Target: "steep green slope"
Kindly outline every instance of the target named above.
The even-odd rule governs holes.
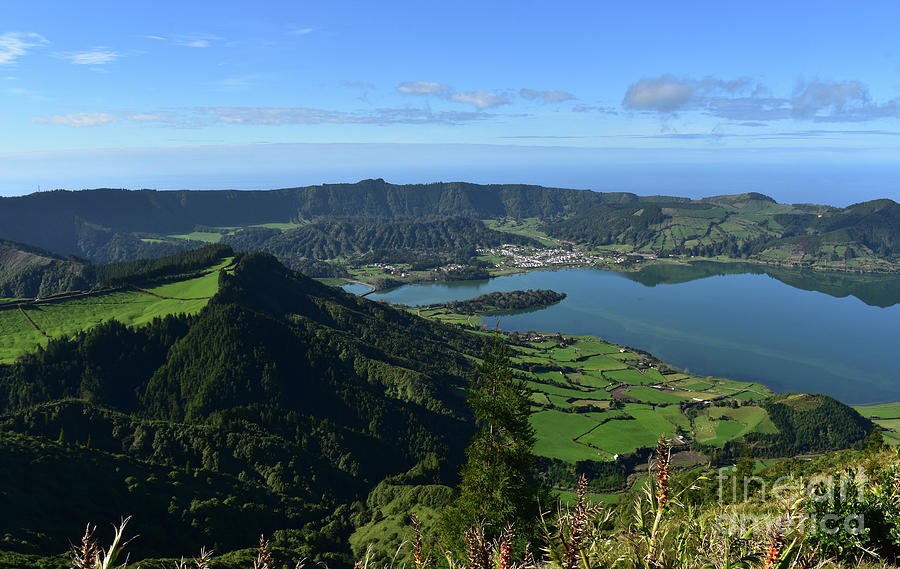
[[[75,254],[99,263],[169,254],[199,245],[198,240],[217,241],[241,228],[255,228],[234,241],[237,246],[256,251],[267,239],[276,239],[272,247],[289,248],[291,256],[335,256],[376,247],[358,235],[354,241],[342,235],[325,236],[334,226],[303,229],[308,221],[349,218],[378,219],[381,226],[390,221],[455,216],[483,219],[537,219],[547,224],[543,229],[556,238],[589,245],[626,244],[641,252],[703,256],[747,257],[761,261],[805,265],[812,264],[857,270],[889,270],[898,257],[900,206],[890,200],[877,200],[842,208],[821,205],[777,204],[772,198],[755,193],[690,200],[683,198],[572,190],[522,185],[481,185],[462,183],[395,185],[379,180],[364,180],[355,184],[338,184],[264,191],[159,191],[92,190],[77,192],[57,191],[0,199],[0,236],[64,254]],[[290,233],[296,231],[279,244],[280,232]]]
[[[544,226],[545,233],[561,239],[598,246],[611,245],[626,245],[644,253],[744,258],[795,265],[861,269],[888,269],[897,261],[900,242],[900,205],[890,200],[878,200],[853,205],[842,209],[825,206],[779,204],[767,196],[753,193],[733,196],[721,196],[673,204],[644,202],[639,204],[616,204],[600,205]]]
[[[352,528],[345,509],[387,476],[404,472],[424,460],[442,459],[438,476],[451,483],[469,433],[459,389],[473,368],[465,353],[479,353],[483,338],[343,293],[286,270],[270,256],[244,256],[231,275],[221,272],[219,292],[198,315],[161,318],[143,327],[129,328],[113,321],[64,340],[54,340],[44,349],[0,370],[0,423],[6,442],[16,432],[15,446],[0,446],[1,463],[26,465],[34,461],[43,484],[35,487],[26,467],[4,470],[0,506],[8,513],[17,504],[34,502],[36,514],[5,516],[0,532],[11,536],[2,547],[23,552],[57,553],[65,549],[73,529],[89,520],[109,522],[128,512],[136,514],[135,529],[143,535],[140,547],[157,555],[179,554],[186,539],[203,544],[215,539],[223,551],[251,545],[257,531],[279,532],[282,543],[303,552],[316,543],[320,560],[349,552],[344,540]],[[206,482],[207,490],[166,489],[183,477]],[[245,533],[236,521],[244,513],[253,516],[254,529]],[[63,468],[67,456],[78,463],[74,471]],[[64,491],[67,508],[53,509]],[[59,493],[44,493],[44,484],[59,487]]]
[[[158,251],[157,255],[170,253],[175,248],[188,246],[183,241],[147,242],[140,237],[191,233],[196,226],[232,227],[321,217],[364,217],[390,219],[460,215],[479,218],[508,216],[521,217],[545,217],[569,214],[603,201],[637,200],[633,194],[602,194],[589,191],[548,189],[537,186],[513,185],[480,185],[464,183],[445,183],[399,186],[379,180],[365,180],[355,184],[338,184],[266,191],[134,191],[103,189],[76,192],[56,191],[0,199],[0,237],[30,243],[64,254],[77,254],[98,262],[129,259],[147,255],[150,250]]]
[[[539,246],[534,240],[489,229],[478,219],[460,217],[392,221],[386,220],[324,220],[287,231],[248,229],[226,237],[224,241],[244,251],[267,251],[282,259],[301,257],[324,259],[356,256],[375,251],[396,251],[398,255],[416,250],[437,251],[467,250],[473,255],[475,247],[488,247],[508,243]]]

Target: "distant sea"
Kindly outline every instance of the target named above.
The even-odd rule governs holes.
[[[53,188],[76,189],[104,187],[139,189],[267,189],[333,183],[350,183],[369,178],[381,178],[397,184],[460,181],[479,183],[519,183],[602,191],[623,191],[646,195],[677,195],[691,198],[756,191],[787,203],[822,203],[839,206],[884,197],[900,202],[900,159],[884,151],[873,153],[836,150],[811,154],[795,150],[741,151],[734,149],[644,149],[549,147],[454,144],[256,144],[162,148],[67,151],[0,155],[0,195],[20,195]]]

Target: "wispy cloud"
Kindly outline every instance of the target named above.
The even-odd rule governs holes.
[[[708,97],[721,93],[734,94],[747,91],[754,84],[748,79],[744,78],[728,81],[707,77],[699,80],[683,78],[678,78],[673,75],[663,75],[656,78],[643,78],[628,87],[622,103],[625,108],[635,110],[645,110],[669,113],[699,107]]]
[[[478,90],[467,93],[451,93],[444,96],[449,100],[460,103],[470,104],[481,110],[511,103],[509,96],[503,95],[499,95]]]
[[[575,96],[565,91],[559,90],[548,90],[542,91],[524,88],[520,90],[519,95],[524,99],[529,100],[542,99],[544,104],[548,104],[564,102],[570,100],[575,99]]]
[[[142,37],[146,39],[149,39],[157,41],[167,41],[167,38],[162,36],[154,35],[144,35],[140,37]]]
[[[218,36],[207,34],[190,34],[173,38],[175,44],[188,47],[201,49],[210,47],[215,42],[221,40]]]
[[[510,103],[510,98],[506,95],[500,95],[480,90],[468,92],[456,92],[451,85],[429,81],[414,81],[401,83],[395,88],[398,92],[409,95],[433,95],[454,102],[473,105],[478,109],[482,110]]]
[[[819,122],[860,122],[882,118],[900,118],[900,98],[879,104],[872,100],[867,87],[858,80],[840,82],[819,80],[800,82],[795,88],[791,101],[792,115],[797,118],[809,119]]]
[[[98,47],[91,50],[71,53],[62,56],[74,65],[101,65],[113,62],[117,59],[124,57],[119,53],[102,47]]]
[[[900,98],[881,103],[873,102],[866,86],[858,80],[845,81],[817,80],[798,82],[791,96],[773,96],[764,86],[745,78],[726,81],[711,76],[701,79],[679,78],[669,74],[654,78],[643,78],[628,87],[622,103],[626,109],[669,115],[684,111],[700,111],[710,115],[731,120],[757,122],[797,119],[818,122],[861,122],[883,118],[900,118]]]
[[[294,35],[307,35],[313,33],[316,29],[312,27],[306,27],[300,28],[292,29],[291,33]]]
[[[33,122],[60,125],[72,127],[92,127],[117,122],[120,120],[117,116],[105,113],[71,113],[73,114],[55,115],[34,118]]]
[[[338,86],[342,88],[355,89],[366,89],[371,90],[377,88],[374,84],[362,81],[339,81]]]
[[[619,113],[615,108],[603,106],[595,106],[579,104],[572,107],[572,111],[580,113],[596,113],[612,115],[618,115]]]
[[[408,108],[383,108],[354,112],[341,111],[303,107],[195,107],[173,112],[139,112],[127,114],[93,113],[77,113],[62,115],[51,115],[33,118],[33,122],[80,128],[123,122],[151,122],[177,127],[199,127],[219,124],[234,125],[280,126],[287,125],[345,124],[391,125],[396,124],[459,124],[490,119],[495,116],[482,112],[434,112],[428,109]]]
[[[43,46],[49,43],[44,37],[36,33],[7,32],[0,34],[0,64],[9,64],[14,63],[17,58],[27,54],[32,48]]]
[[[451,91],[452,86],[436,82],[425,81],[401,82],[396,88],[397,91],[404,94],[417,95],[425,95],[447,93]]]
[[[209,118],[214,122],[228,124],[275,125],[344,124],[370,124],[377,125],[400,124],[419,124],[436,123],[455,124],[488,118],[485,113],[434,112],[426,109],[404,108],[383,108],[365,112],[348,112],[302,107],[211,107],[194,109],[194,111]]]

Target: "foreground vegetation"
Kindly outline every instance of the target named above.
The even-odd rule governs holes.
[[[422,524],[417,514],[408,515],[402,531],[403,541],[391,558],[378,557],[369,547],[359,558],[354,567],[472,568],[479,569],[573,569],[580,568],[658,569],[858,567],[868,569],[895,567],[900,547],[900,516],[896,480],[900,473],[900,454],[884,448],[874,436],[865,451],[834,453],[809,461],[785,462],[753,475],[752,465],[742,460],[733,468],[710,471],[678,471],[674,465],[668,439],[660,438],[650,463],[650,482],[624,507],[608,507],[589,501],[586,476],[579,478],[575,500],[570,506],[547,504],[529,519],[524,508],[513,523],[498,524],[481,521],[465,526],[457,546],[448,525]],[[199,554],[188,560],[143,560],[141,568],[242,568],[263,569],[303,567],[308,561],[260,536],[257,547],[216,556],[212,550],[199,547]],[[68,557],[41,560],[40,567],[72,566],[83,569],[128,566],[125,519],[115,528],[109,547],[100,547],[90,524]],[[500,477],[481,494],[502,501],[490,513],[504,510],[503,503],[516,495],[500,482],[509,477]],[[18,567],[38,561],[28,556],[0,554],[0,567]],[[458,506],[445,509],[442,520],[458,514]],[[731,494],[732,481],[740,480],[742,489]],[[512,479],[527,480],[511,471]],[[469,449],[480,445],[476,436]],[[475,455],[470,453],[470,470]]]
[[[432,547],[432,559],[441,558],[443,517],[462,493],[455,491],[467,441],[483,422],[464,407],[464,389],[472,378],[486,375],[484,348],[498,334],[474,327],[447,326],[386,305],[357,298],[288,270],[268,255],[241,256],[231,269],[155,285],[156,301],[202,293],[216,291],[194,314],[167,315],[135,327],[113,320],[46,340],[46,345],[0,368],[0,507],[16,514],[0,518],[0,558],[10,566],[59,566],[67,561],[54,555],[91,520],[108,524],[123,514],[135,514],[131,527],[142,536],[128,547],[135,559],[176,557],[204,545],[223,553],[212,566],[248,566],[254,539],[247,527],[270,536],[272,554],[282,560],[303,558],[340,568],[368,555],[371,564],[387,564],[407,534],[409,513],[419,518],[424,548]],[[873,426],[853,411],[824,396],[770,395],[762,386],[680,373],[645,353],[587,337],[531,334],[501,337],[510,361],[502,366],[522,386],[529,429],[534,429],[534,461],[522,459],[542,509],[553,508],[548,492],[572,492],[579,475],[586,474],[590,500],[616,491],[621,513],[648,482],[646,464],[659,434],[681,438],[674,448],[673,468],[701,469],[737,461],[747,448],[757,455],[750,460],[861,446]],[[534,511],[516,514],[516,552],[530,539],[536,548],[542,526]],[[168,567],[173,563],[145,561],[141,567]],[[451,533],[462,540],[468,521]],[[477,497],[468,504],[490,503]]]

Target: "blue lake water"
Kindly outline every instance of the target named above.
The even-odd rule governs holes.
[[[371,294],[370,299],[417,305],[467,299],[487,292],[526,289],[550,289],[568,294],[566,299],[550,308],[522,313],[487,317],[487,322],[506,330],[559,332],[580,335],[591,334],[616,343],[647,350],[666,362],[697,374],[761,382],[776,391],[824,392],[850,404],[900,400],[900,319],[900,278],[841,277],[784,273],[776,277],[744,271],[739,265],[730,267],[736,274],[711,275],[707,266],[692,280],[678,269],[626,274],[590,269],[574,269],[530,272],[477,281],[407,285],[390,291]]]
[[[360,295],[370,291],[374,288],[366,284],[358,283],[348,283],[341,287],[343,290],[352,294]]]

